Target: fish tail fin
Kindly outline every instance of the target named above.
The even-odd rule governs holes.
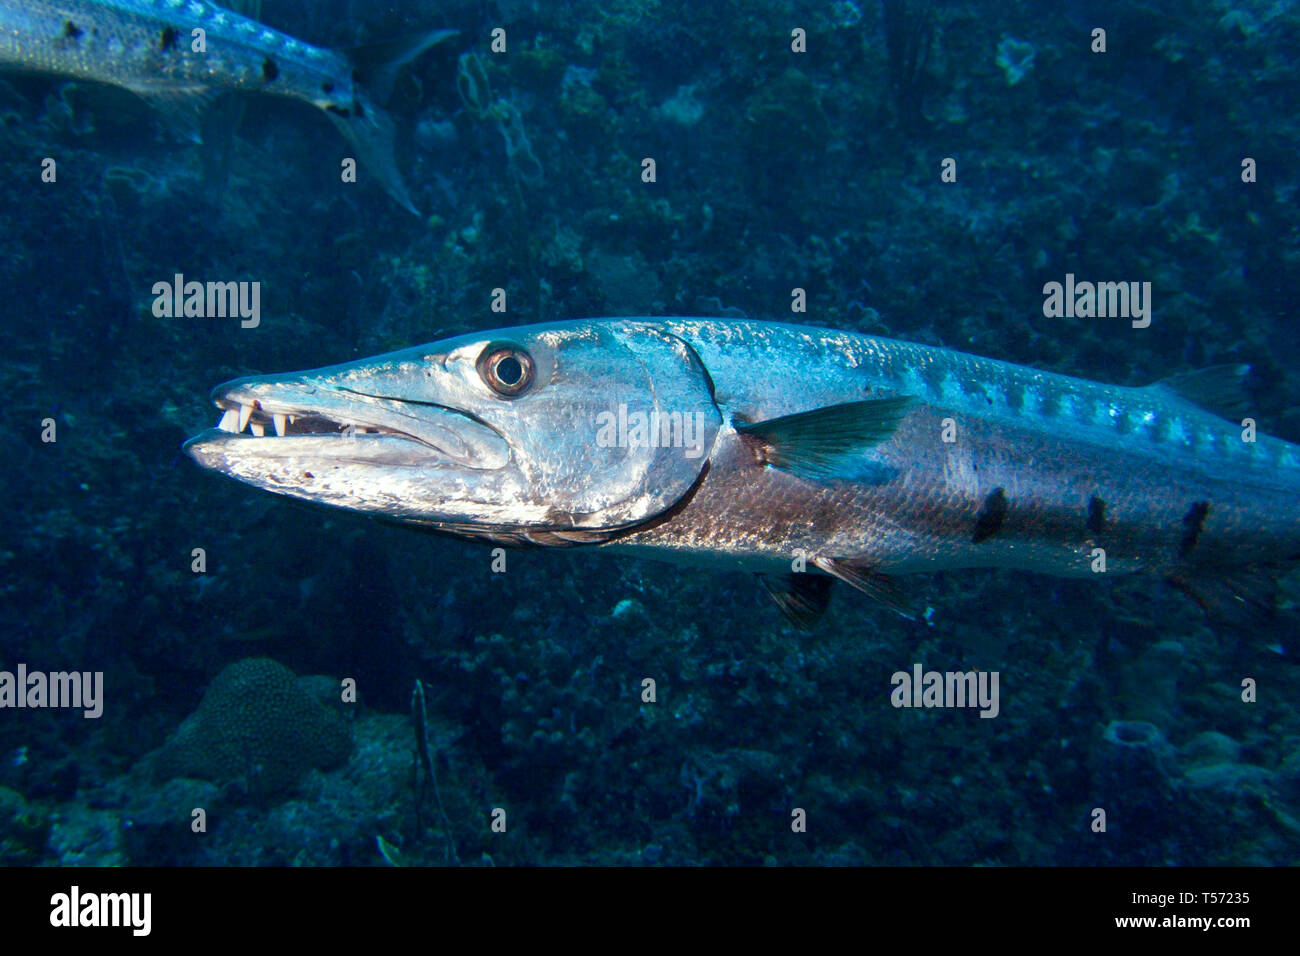
[[[344,51],[356,69],[359,80],[378,103],[386,102],[392,93],[396,79],[401,70],[430,48],[457,35],[459,31],[452,29],[441,29],[395,40],[354,47]]]
[[[416,36],[350,49],[347,56],[355,68],[358,81],[368,95],[363,97],[358,93],[352,109],[343,114],[331,110],[326,113],[356,150],[359,166],[370,173],[397,203],[415,215],[419,215],[396,164],[395,155],[395,127],[390,115],[379,106],[390,97],[397,74],[428,49],[458,34],[457,30],[432,30]]]
[[[395,151],[395,126],[390,116],[378,107],[368,104],[360,111],[352,111],[346,116],[327,111],[328,116],[356,151],[359,170],[363,175],[369,173],[398,204],[414,215],[419,215],[396,164]]]

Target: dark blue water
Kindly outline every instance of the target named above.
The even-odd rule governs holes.
[[[1300,440],[1300,359],[1291,299],[1300,282],[1295,173],[1300,12],[1292,2],[947,3],[901,0],[818,3],[351,2],[263,0],[262,21],[316,45],[342,48],[448,26],[461,34],[413,62],[386,105],[399,128],[398,163],[421,215],[402,212],[374,182],[339,183],[348,145],[317,110],[265,96],[216,103],[199,146],[178,142],[161,116],[122,90],[47,76],[0,74],[0,349],[4,354],[0,670],[102,672],[102,711],[0,708],[0,863],[117,864],[1279,864],[1300,850],[1300,676],[1293,651],[1298,583],[1283,577],[1277,618],[1247,633],[1214,625],[1187,599],[1156,580],[1069,581],[1000,572],[953,573],[907,581],[929,619],[910,623],[846,589],[812,634],[790,627],[750,577],[643,563],[585,550],[511,552],[500,574],[487,548],[292,505],[200,471],[178,452],[183,440],[216,422],[207,390],[232,377],[325,365],[468,331],[577,316],[681,314],[762,317],[890,335],[1131,386],[1209,364],[1245,362],[1260,430]],[[891,674],[923,669],[999,673],[999,713],[891,707]],[[175,276],[261,283],[261,319],[156,317],[151,289]],[[1045,317],[1043,286],[1066,277],[1151,284],[1151,320]],[[807,289],[807,312],[791,315],[793,287]],[[41,182],[42,158],[57,160],[58,183]],[[507,315],[490,310],[495,288],[508,290]],[[507,52],[489,50],[493,28],[506,29]],[[1106,29],[1106,52],[1091,52],[1093,27]]]

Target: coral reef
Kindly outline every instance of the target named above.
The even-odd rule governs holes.
[[[20,794],[6,787],[0,786],[0,865],[32,865],[42,858],[49,833],[50,825],[46,812],[42,807],[28,803]]]
[[[195,777],[216,782],[234,784],[252,796],[263,798],[290,791],[310,768],[331,769],[345,761],[352,745],[345,719],[325,707],[286,667],[269,658],[249,658],[231,664],[214,678],[198,708],[150,760],[155,781],[175,777]]]

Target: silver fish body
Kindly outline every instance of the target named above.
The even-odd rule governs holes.
[[[781,573],[808,565],[873,592],[884,575],[987,565],[1069,576],[1147,571],[1187,580],[1300,557],[1300,448],[1204,410],[1187,399],[1188,381],[1134,388],[1102,384],[948,350],[840,331],[774,323],[686,318],[625,318],[531,326],[457,338],[313,372],[237,380],[213,391],[223,426],[194,438],[186,448],[198,463],[270,491],[479,538],[550,545],[590,543],[685,562]],[[1223,385],[1234,373],[1220,369],[1198,384]]]
[[[264,93],[304,101],[322,110],[357,148],[361,165],[406,209],[416,211],[393,160],[393,127],[389,117],[353,79],[353,67],[345,56],[299,40],[205,0],[0,0],[0,65],[125,87],[167,114],[181,135],[197,140],[198,114],[211,98],[223,92]],[[452,35],[450,30],[426,36],[426,46]]]

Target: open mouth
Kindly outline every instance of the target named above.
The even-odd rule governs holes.
[[[224,411],[216,427],[222,432],[259,438],[274,437],[327,436],[353,437],[363,435],[385,435],[430,444],[415,435],[388,427],[358,422],[336,420],[314,411],[296,412],[267,411],[259,399],[246,404],[223,398],[216,400],[216,405]]]
[[[497,430],[468,412],[424,398],[387,396],[379,389],[313,381],[305,375],[298,378],[249,377],[220,385],[210,395],[221,416],[215,427],[186,443],[187,452],[201,464],[228,472],[257,468],[272,460],[300,463],[312,460],[378,465],[482,470],[503,468],[511,459],[510,445]]]

